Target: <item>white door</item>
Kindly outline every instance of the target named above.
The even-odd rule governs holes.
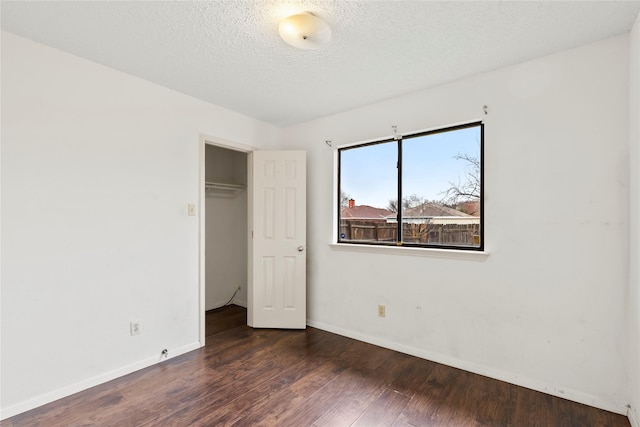
[[[306,328],[306,151],[254,151],[250,156],[251,182],[249,232],[249,248],[248,325],[257,328],[281,328],[302,329]]]

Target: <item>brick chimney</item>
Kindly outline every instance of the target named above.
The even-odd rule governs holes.
[[[350,208],[354,208],[355,206],[355,200],[353,199],[349,199],[348,203],[348,207]]]

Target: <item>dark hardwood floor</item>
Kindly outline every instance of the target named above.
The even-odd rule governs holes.
[[[547,395],[312,328],[303,331],[281,330],[254,330],[246,326],[246,310],[236,306],[230,306],[207,313],[207,345],[200,349],[3,421],[1,426],[342,426],[630,426],[626,417]]]

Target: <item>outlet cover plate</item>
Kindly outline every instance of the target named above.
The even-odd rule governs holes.
[[[135,320],[130,322],[130,333],[133,337],[133,335],[137,335],[141,333],[141,324],[139,320]]]

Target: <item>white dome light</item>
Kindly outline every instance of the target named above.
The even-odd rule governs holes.
[[[328,43],[331,38],[331,30],[327,23],[321,19],[308,12],[290,16],[282,21],[279,26],[279,33],[282,39],[287,43],[295,47],[308,50],[313,49],[317,49]]]

